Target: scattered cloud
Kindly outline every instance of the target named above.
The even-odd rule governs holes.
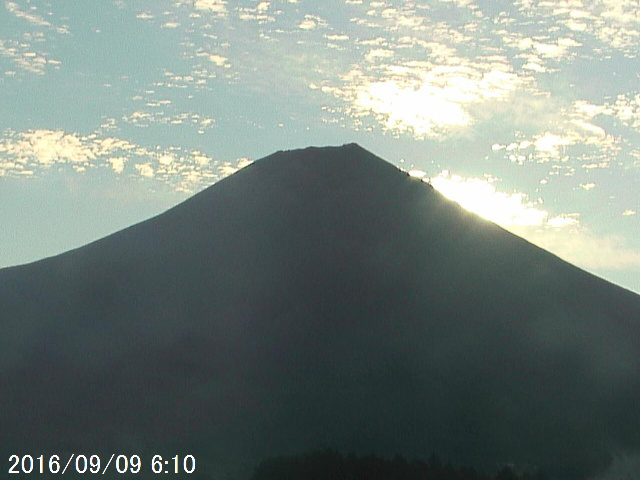
[[[52,25],[43,18],[32,11],[28,12],[21,9],[18,4],[12,1],[7,0],[5,3],[5,7],[8,12],[12,14],[16,17],[24,20],[28,22],[33,25],[40,26],[50,27]]]
[[[49,166],[55,163],[82,163],[94,160],[98,157],[108,154],[114,151],[124,151],[131,150],[135,146],[127,142],[111,138],[98,139],[91,136],[83,138],[74,134],[67,134],[63,131],[41,130],[34,130],[16,135],[7,139],[0,140],[0,153],[15,159],[20,163],[31,161],[44,166]]]
[[[135,164],[134,166],[141,176],[149,178],[154,176],[154,170],[150,163],[146,163],[142,164]]]
[[[54,68],[59,68],[60,62],[56,60],[49,59],[46,53],[34,51],[28,43],[17,41],[0,39],[0,55],[10,59],[19,68],[23,71],[39,75],[44,74],[48,65]]]
[[[546,130],[533,134],[527,138],[518,140],[507,144],[495,144],[491,147],[494,152],[504,150],[504,154],[513,162],[521,164],[528,160],[534,160],[540,163],[555,161],[566,162],[573,158],[580,158],[584,168],[605,168],[609,166],[611,160],[620,150],[619,140],[596,123],[597,117],[604,115],[611,115],[612,109],[604,105],[595,105],[582,100],[572,102],[570,106],[563,108],[552,108],[555,113],[543,127],[550,127],[554,130]]]
[[[240,20],[247,21],[251,20],[256,21],[260,24],[263,24],[269,22],[274,22],[276,19],[275,15],[268,13],[270,9],[271,3],[269,0],[261,0],[253,7],[237,7],[236,10],[237,15]],[[280,13],[279,10],[274,13]]]
[[[138,19],[145,20],[151,20],[155,19],[155,15],[149,12],[141,12],[136,15],[137,20]]]
[[[194,5],[195,9],[211,13],[217,16],[226,16],[228,13],[226,0],[195,0]]]
[[[508,64],[499,60],[488,63],[479,63],[459,59],[459,65],[441,65],[428,62],[413,61],[383,66],[383,71],[363,71],[360,67],[356,67],[342,77],[343,87],[323,87],[323,91],[348,101],[347,111],[356,117],[371,115],[379,121],[385,129],[397,132],[409,132],[418,137],[442,137],[462,127],[468,127],[475,122],[470,106],[490,101],[506,102],[512,93],[526,82],[512,71]],[[371,50],[375,55],[368,58],[386,59],[392,56],[388,50]]]
[[[4,0],[4,8],[7,13],[23,24],[16,30],[7,26],[0,33],[4,38],[0,38],[0,56],[10,59],[21,71],[33,74],[42,75],[49,69],[59,69],[60,61],[53,58],[50,53],[44,50],[46,43],[57,36],[70,34],[69,29],[66,25],[57,22],[49,4],[37,5],[33,3],[21,1]],[[5,70],[5,76],[16,76],[17,72],[13,72],[8,75]]]
[[[152,102],[146,105],[153,108],[147,110],[137,110],[122,117],[122,121],[133,126],[141,128],[147,128],[153,125],[188,126],[196,129],[199,134],[203,134],[215,126],[215,119],[195,113],[183,112],[171,114],[162,109],[159,110],[152,107],[160,105]]]
[[[557,25],[565,27],[568,31],[584,34],[588,34],[610,48],[616,49],[632,55],[636,55],[640,37],[640,20],[637,0],[595,0],[591,1],[573,0],[548,1],[544,0],[518,0],[516,3],[522,11],[530,16],[553,19]]]
[[[640,93],[633,94],[622,94],[618,95],[612,105],[608,106],[609,108],[604,111],[609,113],[621,121],[625,125],[634,129],[640,132]]]
[[[41,174],[55,165],[67,165],[78,174],[84,172],[88,169],[104,167],[119,175],[124,174],[156,179],[173,186],[176,190],[188,192],[196,191],[248,165],[251,161],[244,157],[233,161],[219,162],[198,150],[187,151],[183,148],[175,147],[162,148],[158,147],[148,148],[134,144],[126,140],[112,137],[102,137],[96,133],[86,135],[50,130],[33,130],[25,132],[5,132],[4,138],[0,138],[0,176],[32,176]]]
[[[342,42],[347,41],[351,38],[347,35],[343,34],[327,34],[326,33],[325,38],[330,41],[334,41]]]
[[[303,19],[298,26],[299,29],[304,30],[314,30],[319,27],[323,27],[327,25],[327,22],[319,16],[306,14]]]
[[[252,163],[252,161],[245,157],[238,159],[235,163],[229,162],[224,162],[220,167],[220,172],[226,176],[233,174]]]
[[[125,164],[127,160],[126,157],[109,157],[111,158],[107,158],[107,161],[115,173],[119,174],[123,172],[124,170]]]
[[[227,58],[221,55],[216,54],[213,54],[209,55],[209,61],[218,67],[229,68],[230,66],[229,62]]]

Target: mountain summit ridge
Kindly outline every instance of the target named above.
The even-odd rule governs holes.
[[[609,466],[614,453],[640,451],[640,421],[637,404],[640,388],[640,297],[591,275],[468,212],[426,185],[356,145],[277,152],[256,162],[162,214],[73,251],[24,266],[0,270],[0,324],[4,328],[0,352],[0,385],[5,393],[0,400],[0,448],[51,451],[132,451],[140,454],[173,449],[196,452],[206,478],[244,479],[263,457],[328,447],[345,451],[426,457],[434,451],[455,462],[490,468],[500,462],[540,465],[562,479],[582,479]]]

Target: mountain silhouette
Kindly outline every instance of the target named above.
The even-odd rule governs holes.
[[[30,264],[0,270],[0,451],[12,453],[139,453],[148,472],[152,454],[194,454],[201,478],[245,479],[265,457],[332,447],[345,452],[425,458],[434,451],[451,462],[489,469],[503,463],[537,465],[559,479],[582,479],[606,468],[616,454],[640,451],[640,297],[581,270],[459,207],[420,181],[355,144],[281,152],[259,160],[162,214],[73,251]]]

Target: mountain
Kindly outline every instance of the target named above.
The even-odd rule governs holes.
[[[640,297],[583,271],[464,210],[423,183],[356,145],[275,152],[158,216],[70,252],[27,265],[0,270],[0,451],[13,453],[140,454],[147,473],[154,453],[195,455],[200,478],[247,479],[262,458],[331,447],[339,451],[425,458],[433,452],[458,464],[493,469],[497,464],[538,465],[559,478],[580,479],[606,468],[616,454],[640,451]]]

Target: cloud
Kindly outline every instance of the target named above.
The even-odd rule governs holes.
[[[138,176],[167,184],[180,191],[193,193],[235,172],[251,163],[245,156],[234,161],[219,162],[199,150],[186,151],[178,147],[144,147],[119,138],[101,136],[97,133],[82,135],[56,130],[46,130],[42,129],[18,133],[7,131],[4,138],[0,138],[0,176],[32,176],[42,174],[55,165],[67,165],[78,174],[90,168],[106,168],[118,175],[127,175]]]
[[[576,143],[577,138],[569,136],[563,136],[555,134],[546,131],[543,135],[537,137],[533,143],[535,150],[544,156],[559,157],[565,147]]]
[[[612,105],[608,105],[606,112],[620,120],[623,124],[640,132],[640,93],[626,95],[622,94],[618,95]]]
[[[275,16],[267,13],[270,9],[271,3],[269,0],[261,0],[253,7],[237,7],[236,10],[239,20],[248,21],[252,20],[262,24],[269,22],[273,22],[277,19]],[[275,14],[281,13],[281,10],[276,10]]]
[[[487,63],[477,63],[460,59],[459,65],[441,65],[428,62],[414,61],[384,66],[382,73],[371,70],[364,72],[358,66],[342,77],[344,87],[326,87],[322,90],[349,101],[348,112],[357,117],[371,115],[379,121],[385,129],[397,132],[409,132],[418,137],[442,137],[457,129],[474,124],[474,117],[470,107],[488,101],[506,102],[511,94],[525,82],[509,68],[508,64],[498,61]],[[389,50],[377,49],[369,52],[368,60],[390,58]]]
[[[508,144],[495,144],[491,147],[494,152],[504,150],[504,154],[512,161],[521,164],[528,159],[532,159],[538,162],[560,161],[564,162],[572,158],[573,148],[579,149],[584,168],[607,168],[612,158],[620,151],[619,139],[595,123],[598,116],[612,114],[612,109],[606,105],[595,105],[583,100],[577,100],[567,107],[561,108],[549,102],[549,113],[554,112],[540,127],[543,131],[531,135],[527,138]]]
[[[637,0],[560,0],[556,1],[532,0],[518,0],[516,3],[522,12],[530,16],[553,19],[558,25],[566,27],[570,31],[590,35],[609,47],[629,53],[637,51],[640,38],[640,18],[637,14],[638,10]]]
[[[68,134],[62,131],[44,130],[33,130],[15,135],[11,138],[0,140],[0,152],[21,162],[32,161],[44,166],[49,166],[56,163],[84,163],[94,160],[98,157],[110,153],[115,150],[125,151],[132,149],[133,145],[125,141],[111,138],[98,139],[94,137],[82,137],[75,134]]]
[[[209,61],[215,65],[219,67],[229,68],[230,66],[227,58],[223,56],[216,54],[210,54],[209,57]]]
[[[135,164],[134,166],[141,176],[149,178],[154,176],[154,170],[150,163],[146,163],[142,164]]]
[[[348,35],[344,34],[325,34],[325,38],[326,38],[330,41],[338,41],[342,42],[347,41],[351,38]]]
[[[0,55],[9,59],[24,72],[40,75],[44,74],[48,68],[59,69],[60,61],[53,59],[49,53],[42,50],[56,35],[69,35],[69,29],[66,25],[54,24],[55,17],[52,11],[42,12],[43,8],[52,8],[48,4],[38,5],[27,2],[28,7],[23,7],[17,2],[9,0],[4,0],[4,7],[7,12],[17,19],[25,21],[30,25],[19,25],[17,32],[12,28],[3,28],[0,34],[14,38],[0,38]],[[15,77],[15,72],[8,74]],[[40,9],[41,14],[37,13]]]
[[[112,157],[107,159],[108,164],[109,164],[115,173],[119,174],[123,172],[125,167],[126,159],[126,157]]]
[[[163,110],[155,110],[153,108],[161,105],[151,102],[146,105],[152,107],[152,111],[137,110],[120,118],[125,122],[136,127],[143,128],[147,128],[154,125],[189,126],[196,129],[198,134],[203,134],[208,130],[215,126],[215,119],[195,113],[183,112],[172,114],[167,113]]]
[[[198,10],[209,12],[217,16],[226,16],[228,12],[227,9],[227,0],[196,0],[194,3],[194,7]]]
[[[7,11],[17,17],[25,20],[33,25],[49,27],[52,25],[40,16],[34,13],[30,12],[26,12],[20,9],[17,3],[10,1],[5,1],[5,7]]]
[[[299,29],[304,30],[314,30],[319,27],[323,27],[327,25],[326,21],[320,17],[313,15],[307,14],[298,26]]]
[[[30,45],[24,42],[0,39],[0,55],[10,59],[18,67],[24,71],[40,75],[44,74],[48,64],[55,68],[59,68],[60,62],[52,59],[47,59],[47,54],[31,50]]]
[[[251,164],[253,162],[247,158],[244,157],[239,159],[235,163],[229,162],[225,162],[219,167],[219,171],[225,176],[227,176],[235,173],[241,169]]]

